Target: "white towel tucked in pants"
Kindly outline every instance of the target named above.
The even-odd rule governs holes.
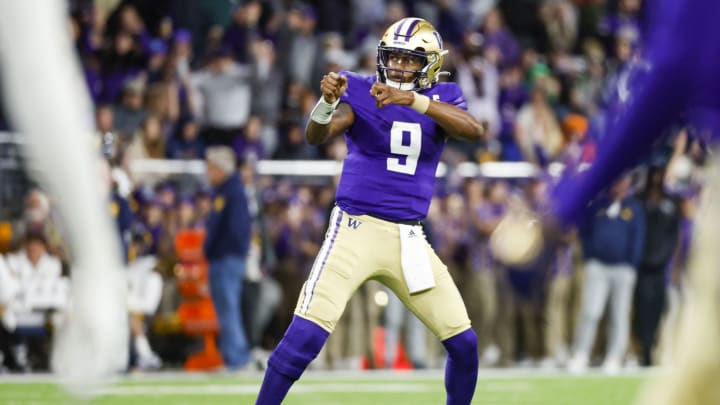
[[[433,275],[426,248],[426,243],[423,231],[421,225],[412,225],[398,224],[400,232],[401,252],[401,265],[406,284],[410,294],[418,293],[435,287],[435,282]]]

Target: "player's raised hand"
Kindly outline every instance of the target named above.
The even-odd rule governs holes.
[[[405,105],[412,105],[414,98],[414,94],[413,92],[401,90],[383,83],[375,82],[370,90],[370,94],[376,99],[376,105],[380,108],[384,107],[390,104]]]
[[[347,88],[347,78],[334,72],[330,72],[329,74],[324,75],[321,81],[320,89],[323,97],[326,102],[332,104],[340,98]]]
[[[506,265],[521,265],[529,263],[537,258],[543,246],[543,232],[541,219],[525,207],[511,204],[510,208],[491,235],[490,240],[490,247],[495,258]]]

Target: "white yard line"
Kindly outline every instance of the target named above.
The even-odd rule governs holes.
[[[180,385],[126,386],[117,386],[95,391],[93,394],[117,396],[135,396],[139,395],[156,396],[187,395],[217,395],[240,394],[257,394],[260,388],[260,384],[223,384],[219,385],[204,385],[184,386]],[[335,393],[367,393],[371,392],[392,393],[421,392],[436,392],[438,388],[424,384],[392,383],[373,384],[363,383],[345,384],[329,383],[327,384],[298,384],[292,388],[291,393],[296,394]]]
[[[299,382],[324,382],[329,380],[338,381],[372,381],[395,382],[427,380],[433,380],[442,381],[444,377],[444,370],[433,369],[433,370],[402,371],[382,370],[346,371],[307,371]],[[479,373],[479,380],[510,379],[516,378],[531,379],[561,378],[574,379],[590,378],[594,379],[611,378],[640,378],[662,373],[662,369],[645,369],[628,370],[616,376],[607,376],[598,370],[591,370],[584,374],[576,375],[570,374],[563,370],[544,370],[517,368],[505,369],[481,369]],[[118,376],[115,382],[120,383],[150,383],[155,381],[162,382],[205,382],[212,383],[220,380],[227,381],[236,380],[240,382],[258,381],[262,379],[263,374],[259,372],[251,373],[211,373],[172,371],[157,372],[125,375]],[[0,384],[36,384],[43,383],[50,384],[57,383],[61,380],[57,376],[47,373],[36,374],[0,374]]]

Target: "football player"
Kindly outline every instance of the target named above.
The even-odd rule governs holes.
[[[716,21],[720,11],[720,2],[712,0],[665,0],[652,3],[648,10],[651,18],[643,52],[646,71],[639,75],[632,75],[626,91],[628,98],[623,111],[607,130],[593,166],[581,175],[565,175],[552,194],[552,209],[542,223],[551,236],[559,226],[571,223],[579,218],[589,200],[650,151],[655,141],[673,124],[684,118],[706,141],[717,140],[720,129],[720,57],[720,24]],[[691,276],[697,289],[694,307],[688,309],[690,327],[683,328],[683,356],[676,358],[676,372],[659,377],[646,391],[640,403],[657,404],[696,404],[717,403],[720,395],[716,381],[720,368],[720,354],[715,343],[718,335],[716,297],[717,269],[716,252],[706,250],[718,239],[698,237],[701,246]],[[529,261],[538,252],[539,232],[532,238],[523,238],[521,245],[515,239],[511,246],[507,242],[518,236],[530,234],[527,215],[508,216],[492,237],[495,257],[509,263]],[[700,226],[710,235],[717,226],[707,219],[717,218],[718,205],[706,204],[712,211]],[[718,183],[718,176],[710,176],[711,181]]]
[[[720,69],[720,42],[715,40],[720,33],[720,27],[715,18],[720,12],[720,3],[712,0],[665,0],[652,5],[650,29],[646,36],[643,54],[644,64],[639,68],[648,67],[646,71],[630,77],[638,79],[628,85],[628,98],[623,112],[609,128],[591,168],[583,176],[566,176],[554,190],[554,216],[560,223],[565,224],[576,220],[590,199],[650,151],[655,141],[662,136],[667,128],[681,119],[688,121],[695,132],[703,135],[708,142],[712,136],[716,139],[720,128],[720,78],[717,74]]]
[[[581,216],[588,202],[622,173],[648,154],[657,139],[661,137],[670,126],[684,120],[707,141],[718,136],[720,126],[720,78],[717,74],[720,69],[720,42],[712,39],[720,34],[720,25],[715,20],[713,10],[720,12],[720,3],[710,0],[689,0],[685,1],[665,0],[653,5],[649,30],[645,36],[642,54],[644,62],[635,67],[626,88],[620,89],[627,95],[622,112],[617,116],[608,117],[610,123],[600,145],[596,159],[588,170],[579,175],[572,173],[564,175],[552,192],[551,210],[541,223],[555,235],[558,227],[577,221]],[[527,216],[513,213],[499,226],[492,239],[493,248],[497,258],[507,263],[527,262],[538,253],[539,233],[528,232]],[[518,236],[525,234],[522,245],[511,234]],[[504,242],[511,239],[512,247]]]
[[[419,221],[426,216],[434,188],[435,173],[447,137],[473,142],[481,139],[487,131],[487,124],[479,122],[466,111],[466,102],[457,84],[439,82],[446,53],[440,35],[428,21],[418,18],[404,18],[394,23],[385,31],[377,50],[377,75],[363,76],[349,72],[331,73],[323,77],[320,86],[322,96],[312,112],[305,133],[309,144],[320,144],[339,134],[344,134],[348,149],[336,195],[336,206],[332,212],[326,237],[299,297],[293,320],[283,338],[270,357],[257,404],[267,405],[280,403],[292,385],[316,356],[335,326],[352,294],[366,280],[375,279],[389,287],[402,301],[442,342],[448,353],[445,382],[448,404],[470,404],[478,377],[477,338],[472,330],[463,301],[445,266],[426,241]]]
[[[52,360],[53,369],[70,388],[85,389],[105,382],[127,366],[128,331],[126,289],[119,287],[126,283],[120,251],[121,243],[113,228],[101,186],[99,152],[93,147],[92,111],[91,105],[67,30],[67,5],[65,1],[39,2],[23,2],[0,0],[0,51],[3,94],[10,117],[17,130],[23,133],[30,166],[55,196],[68,233],[73,259],[72,296],[70,301],[68,322],[55,332]]]

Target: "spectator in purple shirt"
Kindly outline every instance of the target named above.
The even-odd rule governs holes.
[[[115,102],[119,99],[126,81],[135,76],[141,71],[144,64],[144,55],[142,49],[135,41],[130,33],[123,31],[119,31],[111,42],[111,46],[100,53],[100,62],[102,74],[103,87],[103,91],[100,98],[102,102]]]
[[[515,125],[518,113],[520,109],[525,103],[528,97],[528,92],[522,81],[522,71],[520,66],[516,65],[507,69],[501,74],[500,83],[500,91],[498,103],[498,108],[500,116],[500,124],[499,141],[501,145],[501,160],[508,161],[517,161],[522,160],[522,155],[519,147],[515,142]]]
[[[166,154],[169,159],[203,159],[205,154],[205,143],[199,136],[199,128],[197,123],[190,117],[184,117],[178,124],[178,130],[175,135],[170,138],[166,146]]]
[[[148,74],[148,83],[152,83],[162,81],[164,74],[164,68],[168,60],[168,53],[167,46],[161,39],[154,39],[149,44],[147,68]]]
[[[478,347],[484,365],[494,365],[498,360],[502,363],[508,364],[513,356],[512,342],[515,341],[509,335],[508,311],[501,307],[506,304],[509,293],[505,271],[493,258],[488,242],[488,238],[506,212],[509,195],[508,184],[502,180],[496,180],[487,185],[486,197],[482,204],[476,207],[472,215],[474,241],[470,253],[470,273],[462,291],[466,298],[469,316],[478,335]]]
[[[599,21],[597,29],[598,33],[604,38],[609,50],[612,48],[621,33],[625,33],[633,36],[639,39],[641,32],[641,18],[642,0],[619,0],[617,3],[617,10],[611,10]]]
[[[251,63],[251,54],[250,45],[253,40],[260,36],[258,24],[262,11],[262,7],[260,1],[248,1],[241,5],[237,6],[234,12],[232,22],[225,32],[222,39],[222,45],[230,49],[235,60],[242,64]]]
[[[144,241],[147,248],[145,253],[150,254],[159,254],[160,241],[164,233],[163,214],[163,210],[166,208],[160,199],[155,197],[148,202],[144,210],[142,220],[145,231],[143,234]]]
[[[256,116],[251,116],[248,120],[243,132],[243,135],[235,138],[232,145],[239,160],[244,161],[248,160],[253,161],[259,160],[265,158],[264,147],[261,139],[262,122],[260,118]]]
[[[195,199],[190,196],[184,196],[179,199],[177,207],[178,214],[177,217],[177,230],[200,229],[204,228],[202,220],[198,218],[198,214]]]
[[[484,43],[485,47],[492,47],[497,49],[500,53],[499,66],[503,69],[516,64],[520,59],[521,50],[520,45],[514,36],[504,25],[503,19],[499,9],[494,8],[486,15],[482,31],[485,37]]]

